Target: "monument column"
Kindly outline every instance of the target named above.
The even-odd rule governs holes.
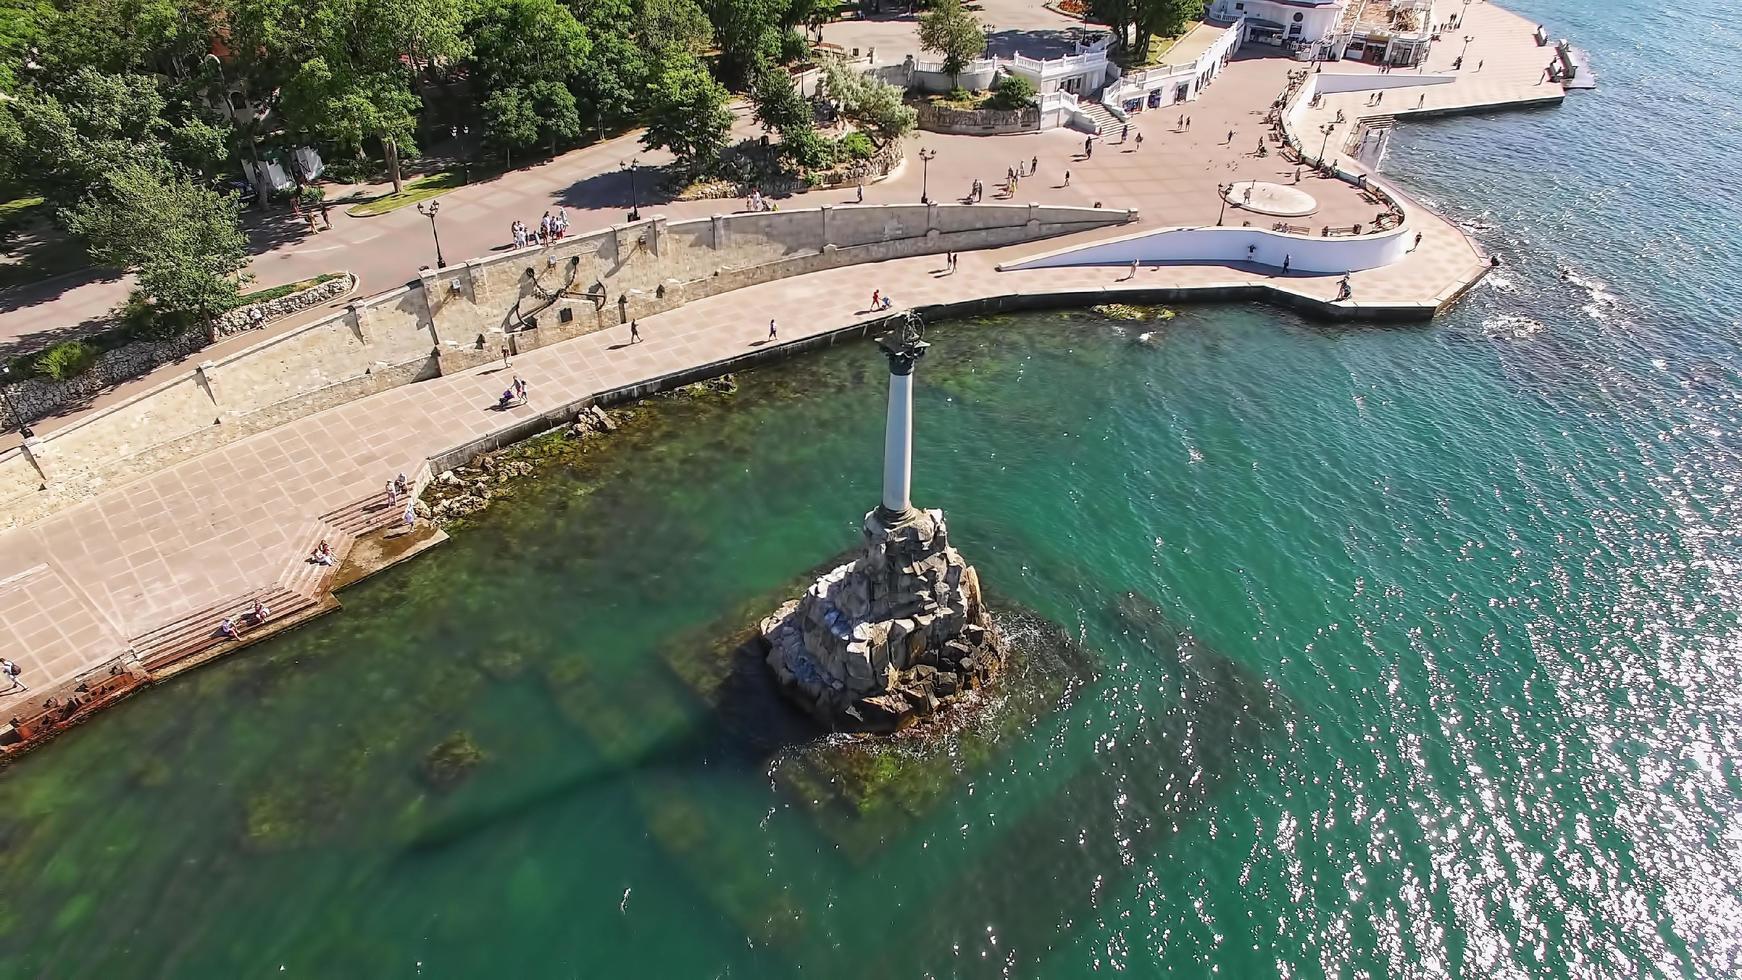
[[[891,523],[911,510],[913,374],[916,363],[929,345],[922,338],[922,329],[910,313],[898,331],[885,336],[878,341],[889,362],[890,378],[886,419],[882,497],[882,516]]]

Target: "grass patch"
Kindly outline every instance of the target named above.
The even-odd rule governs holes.
[[[22,197],[0,202],[0,230],[27,222],[40,215],[46,215],[45,200],[39,196]]]
[[[1186,23],[1176,36],[1151,35],[1147,56],[1140,60],[1133,58],[1129,47],[1120,50],[1114,57],[1115,63],[1127,70],[1151,68],[1168,63],[1167,56],[1176,45],[1200,25],[1201,21],[1194,20]]]
[[[347,213],[353,216],[372,216],[387,213],[440,195],[464,185],[464,176],[460,171],[451,170],[435,174],[418,177],[404,183],[402,191],[382,196],[356,205],[350,208]]]
[[[328,273],[300,281],[241,294],[228,309],[233,309],[258,303],[271,301],[342,277],[344,273]]]
[[[923,97],[923,101],[935,107],[960,110],[975,110],[983,108],[993,95],[991,91],[973,91],[957,88],[947,92],[929,94]]]

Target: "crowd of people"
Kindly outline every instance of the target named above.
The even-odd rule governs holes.
[[[515,247],[520,248],[532,245],[549,245],[565,236],[569,226],[569,220],[565,209],[559,207],[554,213],[546,211],[536,227],[530,227],[520,220],[515,220],[511,225],[511,235]]]

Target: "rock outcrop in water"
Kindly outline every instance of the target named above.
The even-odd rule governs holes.
[[[1007,660],[1004,645],[983,604],[977,573],[949,543],[942,511],[911,509],[897,516],[880,509],[867,514],[863,527],[864,551],[857,559],[831,570],[761,623],[761,633],[769,648],[767,658],[784,692],[827,726],[838,730],[889,732],[930,717],[988,682]]]

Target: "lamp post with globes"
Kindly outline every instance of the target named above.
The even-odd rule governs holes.
[[[922,204],[929,204],[929,162],[937,156],[937,151],[922,148],[919,152],[922,163]]]
[[[631,198],[631,208],[627,217],[630,222],[640,221],[638,198],[638,184],[637,180],[638,158],[633,158],[621,164],[620,169],[628,172],[630,180]]]
[[[428,217],[431,223],[432,233],[436,251],[437,269],[444,268],[446,264],[442,253],[436,221],[440,206],[440,201],[432,201],[427,206],[421,202],[417,204],[416,208],[419,214]]]
[[[1321,125],[1320,129],[1324,136],[1321,146],[1321,152],[1319,156],[1319,163],[1321,167],[1325,165],[1329,136],[1335,131],[1336,125],[1335,122]]]
[[[1220,201],[1217,224],[1218,227],[1223,226],[1226,207],[1228,202],[1228,197],[1231,192],[1232,187],[1232,183],[1225,186],[1219,183],[1217,188]]]
[[[5,386],[10,381],[11,365],[0,360],[0,402],[3,402],[8,413],[14,421],[22,438],[29,439],[34,437],[34,433],[7,394]]]

